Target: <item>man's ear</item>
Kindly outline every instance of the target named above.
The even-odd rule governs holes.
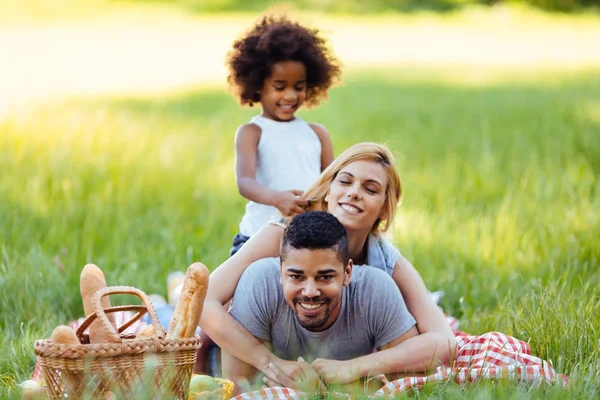
[[[344,277],[343,284],[344,286],[348,286],[351,280],[351,278],[353,267],[353,261],[350,259],[347,265],[345,266],[344,271]]]

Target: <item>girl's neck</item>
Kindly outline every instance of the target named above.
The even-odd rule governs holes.
[[[353,232],[347,231],[348,242],[348,246],[350,257],[355,265],[362,265],[366,263],[368,244],[368,240],[369,231],[357,231]]]
[[[278,120],[271,117],[264,113],[264,111],[262,111],[260,115],[262,117],[268,120],[278,123],[287,123],[295,121],[297,117],[295,115],[289,120],[284,120],[286,121],[280,120]]]

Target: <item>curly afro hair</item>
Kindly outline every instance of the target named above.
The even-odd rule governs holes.
[[[346,230],[336,217],[324,211],[308,211],[294,217],[284,231],[281,242],[280,253],[281,257],[281,261],[285,261],[290,249],[329,250],[334,250],[338,259],[343,265],[347,265],[350,258],[348,249],[347,234]]]
[[[271,73],[274,64],[283,61],[298,61],[303,63],[307,69],[306,100],[306,106],[316,105],[323,99],[327,98],[327,89],[338,80],[341,73],[338,61],[326,46],[325,39],[321,38],[317,29],[309,29],[289,20],[285,17],[265,16],[255,24],[245,36],[233,43],[233,49],[229,52],[226,63],[229,69],[228,82],[242,105],[247,104],[251,106],[260,101],[259,91]]]

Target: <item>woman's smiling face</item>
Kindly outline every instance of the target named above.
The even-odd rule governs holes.
[[[348,231],[357,230],[365,230],[370,231],[378,219],[385,219],[384,210],[384,205],[386,198],[386,190],[388,183],[388,177],[385,170],[381,164],[371,161],[355,161],[342,168],[338,173],[332,183],[329,192],[325,198],[327,205],[327,211],[337,217]]]

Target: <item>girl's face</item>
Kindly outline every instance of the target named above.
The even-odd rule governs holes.
[[[298,108],[302,105],[306,97],[306,67],[302,62],[296,61],[283,61],[274,64],[272,70],[271,76],[265,79],[262,89],[259,91],[264,117],[277,121],[290,121],[294,119],[294,114]]]
[[[388,177],[384,168],[378,163],[371,161],[356,161],[347,165],[338,172],[325,199],[327,203],[327,211],[337,217],[348,231],[357,230],[365,230],[370,231],[378,217],[385,220],[384,207],[386,196],[386,189],[388,182]]]

